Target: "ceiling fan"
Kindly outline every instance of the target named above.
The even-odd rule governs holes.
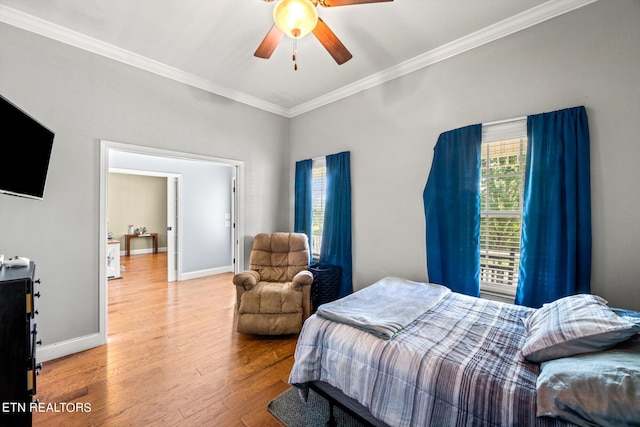
[[[297,69],[296,58],[296,41],[311,31],[339,65],[344,63],[351,59],[352,55],[322,19],[318,17],[317,6],[330,7],[383,2],[389,2],[394,0],[277,0],[274,9],[274,24],[264,38],[254,54],[258,58],[269,59],[284,34],[294,39],[294,50],[293,55],[294,69]],[[270,3],[275,0],[263,0]]]

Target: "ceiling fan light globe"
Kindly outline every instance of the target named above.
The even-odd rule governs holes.
[[[315,6],[313,2],[309,0],[279,0],[276,4],[273,12],[275,24],[286,34],[292,38],[299,38],[303,37],[314,29],[318,21],[318,14]]]

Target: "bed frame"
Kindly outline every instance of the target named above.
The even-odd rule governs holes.
[[[387,424],[377,419],[361,404],[356,400],[346,395],[340,390],[325,382],[319,381],[308,382],[309,388],[321,396],[329,402],[329,420],[327,424],[328,427],[336,427],[337,425],[334,415],[334,406],[336,406],[367,427],[389,427]]]

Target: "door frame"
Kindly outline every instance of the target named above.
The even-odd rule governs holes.
[[[238,212],[237,208],[239,192],[237,189],[237,177],[233,177],[231,185],[232,186],[231,191],[232,196],[231,201],[231,217],[232,239],[231,244],[232,262],[235,274],[239,273],[242,270],[239,266],[241,255],[239,240],[240,242]]]
[[[119,151],[178,159],[203,161],[235,167],[235,174],[236,188],[234,210],[236,237],[244,234],[244,162],[236,160],[215,157],[182,152],[105,140],[101,140],[100,144],[99,221],[99,242],[108,242],[107,217],[108,195],[109,151]],[[98,264],[99,302],[99,339],[101,345],[108,342],[108,299],[106,269],[106,244],[100,244],[98,252],[99,260]],[[236,245],[235,250],[231,253],[240,255],[244,253],[244,238],[233,239]],[[234,273],[244,270],[244,257],[239,255],[233,265]]]
[[[182,176],[180,174],[131,169],[115,168],[109,167],[109,173],[116,173],[132,175],[146,176],[166,178],[167,209],[166,207],[167,221],[167,280],[170,282],[182,280],[182,276],[181,251],[182,243],[180,231],[182,227],[178,220],[181,218],[181,191],[175,187],[181,188],[181,180]],[[176,238],[176,232],[178,233]]]
[[[182,179],[181,175],[166,176],[167,192],[167,258],[168,282],[178,281],[182,280],[182,259],[181,254],[182,240],[182,221],[181,201],[182,193]]]

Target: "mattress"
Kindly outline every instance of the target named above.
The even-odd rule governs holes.
[[[447,293],[437,304],[418,316],[389,339],[384,339],[360,328],[314,315],[306,321],[299,338],[289,382],[305,393],[310,382],[319,381],[329,384],[359,403],[377,419],[391,426],[457,425],[462,426],[563,426],[568,424],[552,417],[536,417],[536,381],[540,365],[523,361],[519,354],[525,340],[526,332],[523,321],[534,309],[451,293]]]

